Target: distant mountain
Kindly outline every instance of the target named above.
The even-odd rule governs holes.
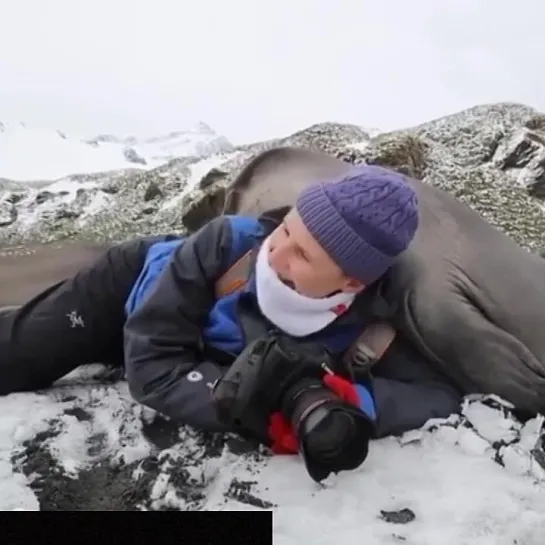
[[[92,138],[83,138],[66,133],[60,130],[36,128],[21,122],[10,123],[0,122],[0,179],[33,182],[56,179],[75,174],[92,173],[131,168],[147,169],[156,167],[178,157],[194,156],[201,157],[217,153],[230,151],[234,148],[227,138],[218,134],[205,123],[199,123],[188,130],[174,131],[165,135],[150,137],[99,135]]]

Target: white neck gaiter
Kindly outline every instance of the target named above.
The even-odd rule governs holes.
[[[324,298],[310,298],[300,294],[282,282],[269,264],[268,258],[269,248],[269,237],[263,243],[258,254],[256,264],[256,291],[258,303],[261,311],[267,319],[284,332],[295,337],[303,337],[321,330],[331,323],[340,315],[339,308],[348,308],[354,299],[354,295],[343,292]]]

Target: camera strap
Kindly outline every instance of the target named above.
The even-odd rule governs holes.
[[[237,315],[243,333],[245,346],[258,339],[267,336],[271,331],[275,329],[261,313],[255,300],[251,293],[244,293],[240,295],[237,304]]]

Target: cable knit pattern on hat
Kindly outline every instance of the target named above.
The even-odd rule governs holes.
[[[398,255],[405,251],[413,239],[418,226],[418,198],[406,177],[388,169],[373,165],[356,166],[341,179],[313,184],[302,191],[296,200],[296,208],[306,227],[331,257],[347,274],[369,285],[383,275],[393,263]]]

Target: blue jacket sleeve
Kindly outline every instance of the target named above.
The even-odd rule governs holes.
[[[360,408],[377,423],[377,438],[393,435],[399,435],[407,431],[420,428],[431,418],[445,418],[460,411],[462,396],[458,390],[443,377],[434,371],[428,361],[403,340],[394,343],[376,366],[375,376],[367,383],[360,383],[355,386],[360,399]]]
[[[189,237],[178,247],[144,302],[128,317],[124,329],[124,348],[126,375],[131,395],[139,402],[154,409],[180,423],[191,425],[201,429],[218,431],[223,429],[217,418],[212,401],[211,386],[224,372],[216,363],[202,359],[202,332],[215,301],[215,282],[226,270],[230,262],[233,233],[227,218],[216,218]]]
[[[373,394],[375,405],[377,409],[377,437],[383,437],[391,435],[399,435],[407,431],[420,428],[431,418],[446,418],[452,414],[460,411],[461,397],[450,387],[439,382],[413,382],[409,383],[391,379],[379,378],[373,379]]]

